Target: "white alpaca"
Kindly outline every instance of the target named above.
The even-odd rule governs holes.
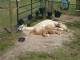
[[[49,36],[49,33],[53,33],[56,32],[51,30],[53,30],[57,28],[57,29],[62,30],[66,30],[68,28],[63,24],[55,21],[49,20],[45,20],[41,22],[32,27],[28,27],[23,25],[19,26],[19,28],[17,29],[24,31],[22,32],[26,32],[28,30],[32,31],[30,33],[41,35],[45,36]]]
[[[58,22],[50,20],[45,20],[41,22],[32,27],[28,27],[24,25],[19,26],[19,28],[18,29],[23,31],[24,34],[27,30],[33,31],[30,33],[38,34],[39,35],[49,36],[48,32],[50,29],[54,29],[56,27],[54,26],[58,24]],[[49,28],[48,30],[46,27],[46,26]],[[48,35],[46,35],[46,34],[47,34]]]

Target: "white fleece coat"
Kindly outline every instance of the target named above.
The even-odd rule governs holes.
[[[19,30],[23,30],[21,31],[26,30],[30,30],[30,31],[35,29],[37,32],[41,30],[43,28],[47,26],[49,27],[47,28],[53,29],[57,26],[54,26],[58,24],[58,22],[50,20],[45,20],[41,22],[36,24],[35,26],[31,27],[23,26],[25,25],[19,26]]]
[[[23,26],[25,25],[19,26],[19,30],[25,31],[26,33],[27,30],[32,31],[34,30],[38,33],[42,31],[42,29],[44,29],[47,25],[47,28],[52,29],[56,29],[56,28],[60,30],[67,30],[67,28],[64,24],[54,21],[48,19],[46,20],[45,20],[36,24],[35,26],[31,27]]]

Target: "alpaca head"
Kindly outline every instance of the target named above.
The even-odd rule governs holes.
[[[23,28],[27,26],[23,24],[24,25],[20,25],[18,29],[20,31],[24,30],[25,29]]]
[[[60,23],[56,25],[57,29],[60,30],[65,31],[69,31],[69,30],[65,24]]]

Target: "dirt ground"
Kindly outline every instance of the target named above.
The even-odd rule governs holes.
[[[65,43],[72,41],[70,38],[71,36],[72,38],[73,33],[71,32],[64,32],[62,31],[60,35],[54,34],[50,35],[52,36],[47,37],[43,37],[39,35],[29,35],[31,36],[27,35],[25,37],[25,41],[24,42],[20,42],[16,41],[15,45],[11,48],[10,48],[4,53],[0,59],[1,60],[17,60],[16,56],[17,56],[21,53],[25,53],[27,51],[42,51],[49,52],[53,51],[53,50],[61,47],[65,47],[64,44]],[[65,16],[64,18],[60,17],[61,18],[55,18],[57,19],[61,22],[62,21],[63,22],[67,22],[65,21],[70,22],[76,19],[78,17],[70,16]],[[25,33],[27,34],[30,32]]]

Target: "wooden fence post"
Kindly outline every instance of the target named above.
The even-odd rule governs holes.
[[[9,9],[10,21],[10,29],[12,33],[12,11],[11,0],[9,0]]]

